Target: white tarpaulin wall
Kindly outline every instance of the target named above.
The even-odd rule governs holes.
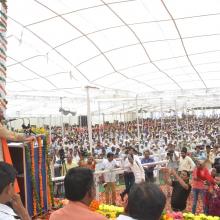
[[[118,101],[114,103],[113,98],[135,98],[137,94],[142,99],[137,103],[147,109],[160,111],[162,97],[163,109],[173,108],[176,99],[178,103],[177,108],[200,106],[219,106],[220,83],[220,0],[95,0],[8,0],[8,32],[7,71],[8,115],[13,116],[20,114],[28,115],[59,114],[59,97],[64,97],[63,106],[79,113],[86,113],[86,95],[85,86],[93,86],[100,89],[91,89],[90,94],[92,100],[91,111],[98,111],[98,105],[96,100],[112,98],[109,102],[102,102],[100,111],[115,112],[122,112],[122,104],[135,108],[135,101]]]

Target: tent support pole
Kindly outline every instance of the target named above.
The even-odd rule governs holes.
[[[136,115],[137,125],[138,139],[138,145],[140,142],[140,131],[139,120],[138,107],[138,95],[136,95]]]
[[[90,103],[89,88],[90,87],[86,87],[87,97],[87,120],[88,118],[87,122],[88,120],[87,126],[88,124],[88,131],[89,139],[90,151],[92,154],[92,146],[93,148],[92,144],[93,146],[92,137],[92,131],[91,116]]]
[[[98,102],[98,106],[99,118],[99,141],[101,142],[102,141],[101,138],[101,130],[100,132],[101,128],[101,106],[100,102]]]
[[[62,133],[62,138],[64,139],[65,132],[64,131],[63,117],[63,112],[61,111],[61,121]],[[61,109],[62,111],[63,107],[63,101],[62,103],[63,99],[64,98],[60,97],[60,101]]]

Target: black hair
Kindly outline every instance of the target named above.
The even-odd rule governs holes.
[[[64,180],[65,195],[68,200],[73,201],[80,201],[85,197],[86,193],[90,192],[92,187],[94,186],[94,182],[93,171],[87,168],[79,167],[75,168],[71,168],[67,173]]]
[[[190,172],[186,170],[181,170],[187,174],[187,177],[190,177]]]
[[[131,217],[135,219],[142,220],[159,220],[166,203],[166,198],[164,194],[160,188],[157,185],[150,183],[143,182],[143,183],[133,185],[129,193],[128,200],[128,204],[126,210],[127,214]]]
[[[4,162],[0,162],[0,194],[2,193],[6,186],[7,186],[11,183],[13,184],[15,181],[15,177],[16,179],[17,172],[12,165],[9,164]]]
[[[110,151],[107,155],[107,158],[111,158],[109,157],[113,156],[115,155],[111,152]]]
[[[187,148],[185,147],[184,146],[181,150],[181,152],[187,153]]]

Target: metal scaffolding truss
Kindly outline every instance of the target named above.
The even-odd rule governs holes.
[[[91,109],[95,115],[98,110],[98,103],[101,103],[102,111],[107,113],[122,112],[123,108],[123,103],[127,105],[127,111],[135,111],[135,98],[138,97],[138,106],[149,111],[160,111],[162,98],[164,111],[174,107],[176,101],[180,110],[184,107],[219,106],[220,84],[220,2],[216,0],[186,0],[182,1],[170,0],[82,0],[78,1],[64,0],[28,0],[18,1],[8,0],[8,21],[7,82],[6,87],[9,101],[8,114],[15,115],[17,111],[26,114],[48,113],[59,114],[59,104],[54,97],[70,100],[65,102],[66,108],[83,113],[86,105],[86,85],[98,88],[90,91]]]

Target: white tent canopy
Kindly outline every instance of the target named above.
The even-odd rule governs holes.
[[[59,115],[60,97],[63,97],[63,108],[82,114],[86,114],[86,95],[85,86],[96,87],[89,90],[92,102],[91,109],[95,115],[98,110],[98,102],[101,102],[101,111],[106,113],[123,112],[123,103],[127,111],[135,109],[135,98],[138,97],[138,107],[153,111],[160,111],[162,105],[164,111],[174,108],[176,100],[178,110],[189,107],[212,106],[220,106],[220,0],[212,0],[99,0],[22,0],[18,1],[8,0],[8,19],[7,84],[6,89],[8,94],[7,98],[9,102],[7,112],[8,116],[27,115]]]

